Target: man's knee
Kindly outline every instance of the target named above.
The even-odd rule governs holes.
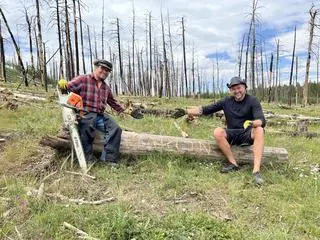
[[[218,127],[220,128],[216,128],[213,133],[213,135],[216,140],[220,140],[224,138],[226,138],[226,133],[225,129]]]
[[[252,137],[253,139],[258,138],[264,137],[264,128],[260,127],[255,127],[257,128],[253,128],[252,135]]]

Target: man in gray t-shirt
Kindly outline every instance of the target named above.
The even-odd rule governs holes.
[[[227,129],[219,127],[214,130],[214,137],[219,147],[228,160],[228,165],[224,166],[221,170],[222,173],[239,170],[239,167],[231,150],[231,145],[253,145],[253,173],[256,183],[259,185],[263,184],[263,180],[260,173],[260,168],[264,145],[264,127],[266,123],[262,110],[261,104],[259,102],[255,97],[247,94],[246,91],[247,86],[245,81],[244,81],[239,77],[233,77],[227,85],[230,91],[231,95],[211,105],[187,109],[185,113],[192,116],[195,115],[205,115],[214,113],[223,109],[227,124]]]

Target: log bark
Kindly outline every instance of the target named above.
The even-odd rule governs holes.
[[[214,161],[226,159],[218,147],[213,141],[178,137],[166,136],[143,133],[138,133],[123,131],[120,149],[120,153],[135,155],[144,155],[153,152],[180,154],[195,157],[201,159],[209,159]],[[288,154],[287,150],[283,148],[265,147],[262,160],[263,163],[267,163],[284,162],[288,160]],[[252,162],[252,146],[240,147],[234,146],[232,149],[235,156],[239,163],[248,163]],[[41,139],[40,143],[61,150],[70,148],[70,144],[69,140],[59,138],[50,136],[46,136]],[[94,151],[102,151],[103,147],[103,134],[98,134],[94,142]]]

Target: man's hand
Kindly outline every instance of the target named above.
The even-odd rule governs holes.
[[[60,79],[58,82],[58,87],[62,90],[66,90],[68,85],[68,82],[64,79]]]
[[[186,115],[186,110],[180,108],[176,108],[175,111],[171,116],[176,119],[181,117],[185,115]]]
[[[253,122],[250,120],[246,120],[243,125],[244,129],[249,128],[247,127],[252,126]]]

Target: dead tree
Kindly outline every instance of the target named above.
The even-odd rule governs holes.
[[[168,30],[169,44],[170,48],[171,64],[171,68],[170,75],[172,86],[172,91],[174,96],[177,96],[177,86],[175,70],[174,60],[173,53],[172,39],[171,32],[170,19],[169,14],[169,10],[167,10],[167,16],[168,26]]]
[[[62,45],[61,24],[60,13],[59,0],[56,0],[56,12],[57,30],[58,35],[59,53],[59,78],[64,77],[63,58],[63,49]]]
[[[182,17],[182,29],[183,45],[183,55],[184,71],[185,88],[186,97],[188,97],[189,96],[188,89],[187,71],[186,60],[186,55],[185,38],[185,30],[184,21],[184,17]]]
[[[261,83],[262,87],[261,85],[262,91],[262,96],[261,98],[263,102],[264,100],[264,89],[265,85],[264,80],[264,74],[263,59],[263,55],[262,42],[261,44],[260,52],[261,68]]]
[[[22,80],[24,81],[26,87],[27,86],[28,86],[27,72],[26,71],[21,57],[20,50],[17,43],[16,42],[11,30],[8,23],[6,18],[2,10],[2,8],[0,8],[0,13],[6,26],[11,38],[15,48],[18,59],[19,66],[20,66],[23,78]],[[17,89],[18,88],[20,87],[22,82],[18,85]]]
[[[29,16],[27,11],[25,7],[25,16],[27,24],[28,35],[29,45],[30,57],[31,67],[32,79],[34,82],[35,78],[35,70],[34,61],[33,52],[32,35],[32,25],[31,21],[32,21]]]
[[[152,59],[153,55],[152,50],[152,39],[151,16],[151,12],[149,12],[149,32],[148,30],[149,36],[149,63],[150,67],[149,76],[149,82],[148,95],[152,95],[151,91],[155,92],[154,91],[152,88],[153,85],[156,85],[154,84],[153,83],[153,66],[152,62],[153,63]],[[147,49],[147,46],[146,47]]]
[[[84,52],[83,35],[83,27],[82,22],[81,7],[80,0],[78,0],[78,9],[79,19],[80,35],[81,51],[82,61],[83,71],[84,75],[86,73],[85,60]]]
[[[255,63],[256,45],[256,15],[258,0],[253,0],[252,13],[252,20],[251,18],[252,24],[252,44],[251,61],[251,68],[252,88],[253,95],[255,95]]]
[[[271,101],[271,90],[272,88],[271,81],[273,74],[273,53],[271,53],[270,69],[269,70],[269,82],[268,97],[268,103],[272,102]]]
[[[87,34],[88,38],[89,50],[90,62],[91,72],[93,72],[93,60],[92,56],[93,56],[92,50],[91,37],[89,26],[88,24],[87,26]]]
[[[215,64],[213,60],[212,62],[212,80],[213,94],[213,100],[215,103],[215,97],[216,99],[215,92],[216,94],[215,79]]]
[[[104,59],[104,5],[105,1],[103,0],[102,3],[102,12],[101,27],[101,44],[102,50],[101,48],[102,54],[102,59]],[[118,18],[117,21],[118,23]]]
[[[41,77],[41,83],[43,86],[44,82],[45,74],[45,69],[44,69],[46,66],[44,60],[43,46],[42,35],[41,24],[40,9],[40,5],[39,0],[36,0],[36,8],[37,12],[36,16],[37,22],[38,38],[39,54],[40,60],[39,58],[40,64],[40,69],[39,69]]]
[[[149,88],[150,90],[149,77],[149,58],[148,43],[148,38],[149,40],[148,33],[148,17],[146,14],[145,23],[145,29],[146,27],[145,36],[145,53],[146,65],[146,69],[145,71],[143,70],[143,81],[145,90],[147,90],[146,94],[150,95]],[[143,59],[141,59],[142,63],[142,67],[143,65]],[[144,69],[143,67],[141,68]]]
[[[294,42],[292,56],[291,69],[290,73],[289,86],[289,100],[288,98],[289,102],[288,101],[290,107],[291,106],[291,102],[292,88],[292,81],[293,75],[294,61],[295,55],[296,39],[296,25],[295,27],[294,38]]]
[[[252,29],[252,25],[253,23],[254,22],[250,21],[250,25],[249,30],[247,37],[246,53],[245,64],[245,79],[248,83],[248,58],[250,46],[250,38]]]
[[[169,76],[168,63],[167,54],[166,45],[164,29],[164,24],[162,10],[161,13],[161,21],[162,33],[163,51],[163,60],[164,64],[165,82],[165,95],[169,97],[170,99],[171,95],[171,86]]]
[[[278,93],[278,82],[280,81],[279,78],[279,57],[280,45],[280,41],[278,38],[276,46],[277,44],[276,53],[277,51],[276,61],[276,70],[275,72],[276,76],[274,88],[274,98],[275,102],[278,102],[279,101],[278,96],[279,98]]]
[[[123,65],[121,51],[121,46],[120,33],[120,29],[119,18],[115,19],[117,20],[117,39],[118,49],[119,61],[120,75],[120,79],[123,84],[124,79],[123,76]],[[128,91],[130,90],[128,89],[127,89]]]
[[[309,77],[310,65],[311,59],[312,45],[314,34],[315,19],[318,12],[318,10],[313,7],[315,6],[312,6],[309,12],[310,16],[310,20],[309,24],[310,28],[309,37],[308,49],[308,53],[306,65],[306,72],[303,90],[303,104],[305,107],[308,103],[309,99],[308,100],[309,90]]]
[[[73,52],[72,48],[70,31],[69,20],[69,14],[67,0],[65,0],[65,22],[65,29],[66,47],[66,62],[67,76],[70,81],[75,75],[74,70]]]
[[[192,63],[191,67],[192,81],[192,94],[194,98],[195,96],[195,69],[194,54],[194,44],[193,42],[192,57]]]
[[[132,13],[133,17],[132,22],[132,74],[133,88],[133,92],[136,96],[136,87],[135,70],[135,13],[134,0],[132,3]]]
[[[74,37],[75,55],[75,74],[78,75],[79,75],[79,52],[78,35],[77,17],[77,15],[76,0],[73,0],[73,9],[74,27]]]
[[[246,34],[244,33],[242,40],[241,45],[239,49],[239,70],[238,75],[240,78],[241,74],[242,62],[242,58],[244,43]]]
[[[7,80],[6,74],[5,61],[5,56],[4,43],[3,39],[4,41],[2,34],[2,27],[1,18],[0,21],[0,77],[5,83]]]
[[[298,56],[296,56],[296,67],[295,71],[296,69],[295,80],[296,93],[295,100],[297,106],[298,104],[298,94],[299,96],[298,91]]]

